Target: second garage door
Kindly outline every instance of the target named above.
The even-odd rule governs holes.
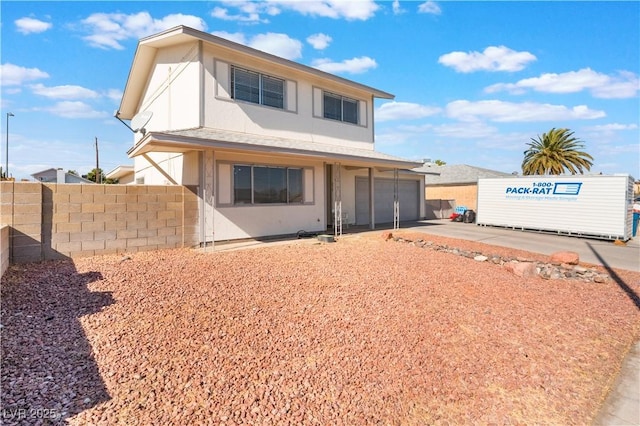
[[[393,222],[394,180],[390,179],[376,178],[374,184],[375,188],[374,199],[375,211],[375,222],[379,224]],[[400,208],[400,221],[413,221],[419,219],[419,202],[421,193],[418,180],[399,180],[398,185]],[[365,177],[356,177],[356,225],[365,225],[369,224],[369,180]]]

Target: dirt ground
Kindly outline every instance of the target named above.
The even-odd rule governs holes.
[[[517,277],[501,266],[384,239],[378,234],[349,236],[329,244],[307,241],[249,250],[207,253],[190,250],[172,250],[12,266],[2,279],[2,424],[58,423],[64,420],[72,424],[233,424],[386,425],[461,424],[589,424],[607,394],[627,350],[640,336],[640,308],[624,287],[640,295],[640,273],[617,271],[617,279],[598,284],[577,281]],[[426,240],[490,254],[534,257],[542,256],[483,244],[424,235]]]

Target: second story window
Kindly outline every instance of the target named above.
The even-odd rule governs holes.
[[[327,92],[324,92],[324,118],[332,119],[351,123],[358,124],[358,101],[338,95]]]
[[[236,67],[232,67],[231,79],[232,89],[232,97],[235,99],[282,109],[284,109],[284,80]]]

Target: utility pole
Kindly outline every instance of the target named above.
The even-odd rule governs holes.
[[[98,139],[99,138],[95,137],[95,141],[96,161],[96,172],[95,179],[96,183],[100,183],[102,182],[102,178],[99,167],[99,156],[98,143]]]
[[[6,144],[5,169],[4,173],[6,178],[9,179],[9,169],[8,165],[9,149],[9,117],[14,117],[14,113],[9,112],[7,113],[6,114]]]

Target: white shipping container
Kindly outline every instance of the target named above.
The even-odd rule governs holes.
[[[561,234],[625,241],[631,238],[632,224],[633,178],[628,175],[594,175],[592,176],[528,176],[509,178],[482,178],[478,180],[478,190],[476,220],[477,225],[499,226],[525,230],[546,231]]]

